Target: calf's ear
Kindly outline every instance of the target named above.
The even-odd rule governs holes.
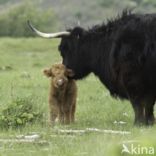
[[[48,77],[52,77],[52,72],[50,68],[48,69],[49,68],[43,70],[44,75],[46,75]]]
[[[73,71],[71,69],[67,69],[66,71],[66,75],[69,77],[73,77],[75,75]]]

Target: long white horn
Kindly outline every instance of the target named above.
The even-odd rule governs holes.
[[[32,30],[33,31],[38,35],[45,38],[59,38],[65,36],[69,36],[70,34],[70,32],[66,31],[54,33],[45,33],[41,32],[35,28],[34,28],[30,22],[29,20],[28,22],[27,22],[29,26]]]

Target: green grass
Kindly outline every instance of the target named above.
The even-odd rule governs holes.
[[[2,38],[0,40],[0,110],[6,107],[16,98],[25,98],[29,97],[33,98],[33,105],[35,105],[38,110],[42,110],[44,112],[42,121],[38,121],[32,124],[29,124],[23,128],[18,128],[6,130],[0,127],[0,156],[32,156],[36,155],[41,156],[92,156],[117,156],[121,155],[122,145],[123,141],[137,140],[140,146],[151,146],[156,148],[156,143],[155,139],[156,135],[156,126],[148,128],[144,127],[133,127],[133,121],[134,115],[130,103],[127,101],[122,101],[113,99],[105,88],[93,74],[83,80],[77,82],[78,88],[78,94],[76,116],[76,123],[66,126],[57,125],[53,128],[48,126],[48,96],[49,80],[42,74],[42,70],[46,67],[49,67],[51,64],[62,61],[57,49],[60,40],[49,40],[34,38],[35,39],[30,38],[26,39],[22,38],[18,39]],[[110,134],[96,132],[90,132],[82,134],[59,134],[55,132],[59,129],[85,129],[87,128],[95,128],[112,130],[127,131],[132,133],[128,135]],[[17,143],[5,142],[1,139],[14,139],[19,135],[24,135],[33,134],[34,132],[40,135],[40,139],[33,143]],[[114,121],[125,121],[127,124],[115,124]],[[47,143],[37,143],[43,140]],[[123,116],[125,112],[128,116]]]

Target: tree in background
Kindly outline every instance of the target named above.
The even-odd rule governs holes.
[[[37,7],[36,8],[34,3],[26,2],[25,2],[12,7],[0,13],[0,36],[22,37],[27,37],[35,35],[30,31],[30,30],[27,24],[27,20],[31,20],[36,27],[44,31],[55,31],[57,28],[58,30],[58,22],[56,17],[54,13],[51,9],[43,10],[41,8]]]

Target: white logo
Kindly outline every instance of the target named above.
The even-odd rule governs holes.
[[[130,153],[129,149],[128,148],[125,144],[123,144],[123,148],[121,153]]]
[[[125,153],[133,155],[133,154],[138,155],[143,154],[150,155],[154,155],[155,154],[155,150],[154,147],[148,147],[142,146],[138,144],[138,145],[131,144],[130,146],[126,146],[125,144],[122,145],[123,149],[122,147],[122,153],[121,151],[122,154]]]

